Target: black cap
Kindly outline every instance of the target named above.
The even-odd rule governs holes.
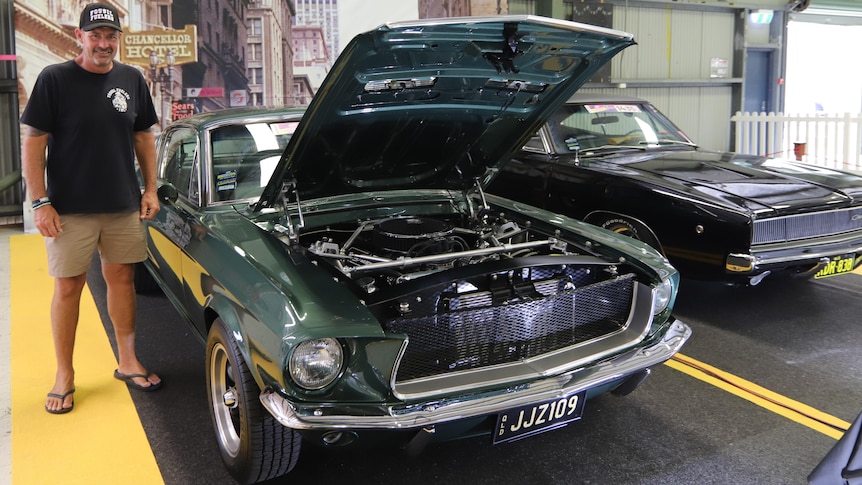
[[[89,31],[101,27],[107,27],[112,28],[122,33],[122,31],[117,10],[113,7],[104,3],[93,3],[85,6],[80,17],[79,28],[84,31]]]

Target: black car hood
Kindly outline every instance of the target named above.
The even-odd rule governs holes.
[[[369,190],[416,188],[463,188],[507,160],[576,89],[619,51],[635,43],[631,34],[582,24],[532,16],[496,16],[455,18],[388,24],[354,38],[344,50],[312,100],[261,198],[262,207],[275,204],[285,182],[293,180],[302,197],[319,197]]]
[[[686,193],[709,202],[761,214],[767,212],[778,214],[797,212],[801,210],[845,205],[862,199],[862,177],[845,172],[809,165],[786,159],[751,156],[732,153],[687,149],[656,150],[613,157],[605,160],[614,166],[613,171],[626,171],[630,175],[673,190]]]

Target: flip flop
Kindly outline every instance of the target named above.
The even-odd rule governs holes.
[[[70,412],[74,407],[74,398],[72,402],[68,408],[62,407],[56,410],[49,409],[46,403],[45,407],[46,411],[51,414],[64,414]],[[51,393],[46,394],[48,397],[60,399],[63,403],[66,397],[74,393],[76,389],[72,388],[72,389],[63,394]]]
[[[156,384],[151,383],[149,386],[143,386],[134,382],[133,378],[142,378],[147,380],[152,373],[148,372],[145,374],[126,374],[120,373],[118,369],[114,373],[114,378],[125,382],[129,388],[144,392],[151,392],[160,388],[162,384],[162,381]]]

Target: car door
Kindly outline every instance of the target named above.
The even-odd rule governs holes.
[[[177,303],[183,304],[185,299],[184,293],[183,268],[184,251],[193,236],[192,226],[188,223],[200,206],[200,194],[198,168],[199,143],[197,129],[180,126],[169,129],[161,136],[158,164],[158,174],[160,186],[167,183],[177,188],[178,198],[175,203],[163,203],[155,219],[148,226],[147,237],[151,263],[156,269],[159,277],[168,296]]]

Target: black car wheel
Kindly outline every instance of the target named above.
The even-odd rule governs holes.
[[[241,483],[248,484],[270,479],[288,473],[295,465],[298,459],[301,441],[299,433],[278,423],[263,407],[259,400],[259,389],[244,360],[235,340],[220,318],[216,319],[208,335],[206,376],[211,414],[221,455],[227,469]]]
[[[641,231],[639,231],[635,224],[623,218],[612,218],[614,219],[609,219],[602,223],[600,227],[607,229],[619,234],[636,239],[645,243],[661,252],[662,250],[659,243],[653,236],[648,229]]]

